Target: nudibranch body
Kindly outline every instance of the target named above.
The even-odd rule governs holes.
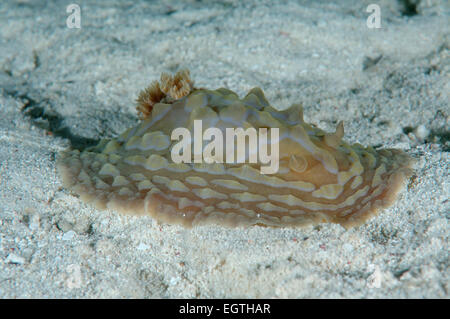
[[[357,144],[350,145],[342,140],[345,131],[341,121],[333,133],[327,133],[316,127],[304,122],[301,105],[293,105],[285,111],[278,111],[269,104],[261,89],[255,87],[242,100],[233,91],[226,89],[208,90],[194,87],[187,71],[182,71],[173,76],[162,74],[160,82],[155,82],[140,94],[137,108],[140,113],[142,121],[116,138],[103,140],[96,146],[83,151],[69,150],[62,152],[57,163],[63,185],[101,209],[110,208],[126,213],[151,216],[158,221],[181,224],[187,227],[210,223],[232,226],[262,225],[280,227],[328,222],[341,224],[346,227],[360,224],[379,210],[392,204],[405,180],[411,173],[412,159],[402,151],[395,149],[376,150]],[[172,160],[172,149],[178,141],[171,138],[174,128],[193,129],[195,120],[202,120],[202,129],[216,128],[225,133],[226,128],[279,128],[279,136],[277,144],[279,167],[275,174],[261,174],[262,162],[226,163],[185,162],[177,163]]]

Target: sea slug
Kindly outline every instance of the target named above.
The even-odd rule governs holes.
[[[295,226],[327,222],[340,224],[345,227],[359,225],[379,210],[392,204],[405,181],[411,174],[413,160],[401,150],[393,149],[377,150],[357,144],[350,145],[342,140],[344,127],[341,121],[333,133],[327,133],[313,125],[304,122],[302,106],[296,104],[283,111],[278,111],[270,105],[260,88],[254,88],[242,99],[233,91],[223,88],[215,90],[195,88],[187,70],[183,70],[173,76],[163,73],[159,82],[155,81],[139,95],[137,109],[142,121],[116,138],[103,140],[96,146],[81,151],[70,149],[62,152],[56,163],[64,185],[80,196],[82,200],[93,203],[99,209],[111,208],[126,213],[151,216],[160,222],[177,223],[188,227],[210,223],[229,226],[261,225],[278,227]],[[268,144],[277,143],[278,169],[274,174],[261,174],[262,162],[176,162],[172,160],[172,149],[178,141],[173,139],[173,129],[178,128],[193,129],[195,120],[202,120],[203,129],[216,128],[225,133],[225,128],[261,129],[278,128],[279,140]],[[246,160],[250,155],[249,150],[245,155]]]

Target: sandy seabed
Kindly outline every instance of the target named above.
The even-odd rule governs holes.
[[[377,1],[381,14],[381,28],[367,28],[369,1],[339,1],[339,5],[323,1],[80,1],[81,28],[67,28],[67,1],[23,1],[3,1],[0,5],[0,298],[7,298],[298,298],[449,298],[449,135],[450,117],[449,96],[449,9],[445,1],[419,1],[417,6],[405,6],[403,1]],[[98,211],[63,188],[55,167],[55,159],[60,151],[70,146],[78,148],[117,135],[138,122],[134,102],[139,91],[165,71],[172,72],[184,67],[189,68],[197,86],[211,88],[225,87],[244,95],[251,87],[260,86],[275,107],[284,108],[293,103],[303,103],[305,119],[328,131],[333,131],[339,119],[345,121],[345,140],[378,147],[401,148],[417,160],[414,174],[394,205],[361,226],[347,230],[338,225],[329,224],[297,229],[277,229],[258,227],[230,229],[214,226],[185,229],[178,226],[160,225],[150,218],[123,216],[113,211]]]

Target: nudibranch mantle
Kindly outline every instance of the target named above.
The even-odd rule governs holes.
[[[345,130],[341,121],[334,132],[327,133],[313,125],[304,122],[302,106],[295,104],[283,111],[278,111],[270,105],[260,88],[254,88],[242,99],[233,91],[223,88],[212,90],[194,87],[188,71],[184,69],[173,76],[163,73],[160,82],[155,81],[139,95],[137,108],[142,121],[116,138],[103,140],[96,146],[83,151],[73,150],[62,151],[56,164],[64,186],[80,196],[82,200],[93,203],[99,209],[111,208],[124,213],[151,216],[161,222],[181,224],[186,227],[213,223],[232,227],[256,225],[283,227],[328,222],[340,224],[345,227],[359,225],[379,210],[392,204],[405,181],[412,173],[413,160],[403,151],[395,149],[385,149],[377,150],[357,144],[350,145],[342,140]],[[176,141],[171,140],[171,132],[178,127],[193,128],[194,119],[203,122],[203,130],[213,127],[223,130],[230,127],[279,128],[279,170],[276,174],[267,175],[260,172],[261,163],[174,163],[171,158],[171,150]]]

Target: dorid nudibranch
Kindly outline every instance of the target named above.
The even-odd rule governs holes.
[[[181,224],[188,227],[208,223],[213,223],[230,226],[263,225],[281,227],[326,222],[338,223],[346,227],[360,224],[379,210],[392,204],[403,183],[411,174],[412,159],[401,150],[393,149],[376,150],[358,144],[350,145],[342,140],[344,133],[343,122],[339,123],[334,133],[327,133],[316,127],[304,122],[302,106],[296,104],[283,111],[279,111],[272,107],[260,88],[253,88],[242,100],[233,91],[223,88],[212,90],[195,88],[187,70],[183,70],[172,76],[163,73],[160,82],[154,82],[139,95],[137,108],[142,121],[116,138],[103,140],[96,146],[82,151],[68,150],[61,153],[57,165],[65,187],[80,195],[83,200],[94,203],[99,209],[110,208],[126,213],[151,216],[160,221]],[[195,120],[202,120],[204,130],[213,127],[222,130],[235,127],[252,128],[279,128],[279,169],[276,174],[266,175],[260,173],[261,163],[176,163],[171,160],[171,150],[175,142],[171,140],[171,131],[178,127],[192,128]]]

